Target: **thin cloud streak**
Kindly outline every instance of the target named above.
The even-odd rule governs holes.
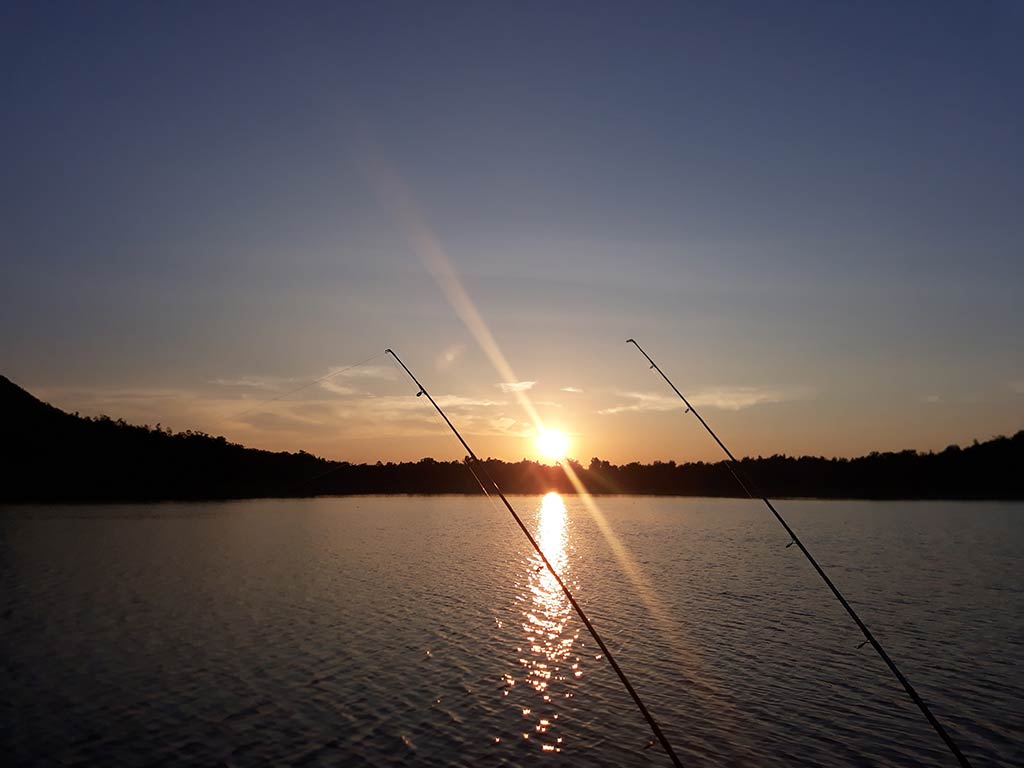
[[[776,390],[753,387],[718,387],[698,391],[687,399],[695,406],[707,407],[733,411],[741,410],[759,405],[794,401],[808,398],[811,394],[806,390]],[[634,412],[661,412],[674,410],[682,406],[678,398],[663,394],[639,392],[624,392],[618,394],[629,402],[598,410],[598,414],[605,415]]]
[[[438,436],[438,426],[429,410],[425,411],[421,400],[405,395],[378,395],[326,382],[298,397],[265,401],[248,410],[224,416],[225,411],[236,410],[245,399],[224,396],[219,384],[210,389],[178,389],[166,388],[110,389],[48,388],[37,391],[40,397],[67,410],[95,416],[102,414],[125,418],[131,423],[153,423],[159,421],[176,430],[198,429],[256,446],[272,441],[276,449],[285,444],[301,448],[333,442],[330,437],[343,435],[345,439],[395,439]],[[441,394],[434,398],[444,408],[456,415],[467,434],[494,437],[528,437],[534,434],[533,426],[506,415],[507,401],[499,398]]]
[[[536,385],[537,381],[519,381],[517,382],[501,382],[496,385],[502,392],[507,393],[523,392],[531,389]]]
[[[209,384],[221,387],[261,389],[274,389],[278,387],[280,382],[266,378],[256,377],[241,377],[232,379],[219,378],[211,380]]]
[[[350,365],[330,365],[324,374],[311,379],[289,377],[258,375],[245,375],[234,377],[220,377],[208,381],[210,385],[226,388],[257,389],[272,391],[299,384],[304,381],[310,386],[318,384],[323,388],[332,391],[343,389],[342,385],[329,386],[332,380],[340,378],[394,380],[396,371],[389,366],[363,365]]]
[[[357,367],[345,366],[333,366],[328,369],[328,376],[334,375],[339,377],[353,379],[380,379],[389,381],[394,380],[396,376],[395,368],[387,366],[362,365]],[[331,373],[336,370],[338,373]]]
[[[350,395],[356,392],[353,388],[338,384],[335,382],[330,380],[326,380],[319,383],[320,389],[340,395]]]

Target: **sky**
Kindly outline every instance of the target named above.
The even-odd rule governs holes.
[[[584,461],[718,460],[718,449],[626,339],[636,337],[738,455],[804,454],[853,457],[873,450],[935,450],[1024,429],[1024,141],[1024,6],[1010,1],[985,3],[548,3],[6,3],[0,11],[0,161],[0,373],[64,410],[221,434],[250,446],[356,461],[462,458],[462,449],[383,351],[392,347],[448,412],[480,456],[536,459],[536,418],[570,436],[569,454]]]

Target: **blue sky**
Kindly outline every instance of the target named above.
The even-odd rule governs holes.
[[[572,455],[628,460],[713,458],[713,446],[663,399],[667,393],[623,340],[637,337],[686,392],[695,393],[737,452],[849,455],[873,449],[936,448],[1024,428],[1024,353],[1022,349],[1024,134],[1024,10],[1010,2],[972,3],[602,3],[48,4],[8,4],[1,13],[4,119],[1,124],[0,372],[64,408],[222,433],[248,444],[361,460],[460,455],[384,359],[236,419],[235,414],[301,383],[394,347],[454,409],[484,455],[532,456],[529,419],[435,281],[379,175],[397,180],[459,279],[543,418],[573,435]]]

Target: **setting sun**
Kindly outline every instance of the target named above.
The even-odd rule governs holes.
[[[557,430],[543,429],[535,441],[538,452],[545,458],[560,460],[565,458],[569,443],[568,436],[563,432]]]

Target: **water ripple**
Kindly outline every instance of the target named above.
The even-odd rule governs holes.
[[[96,507],[4,508],[0,512],[0,739],[9,765],[466,765],[666,765],[668,761],[554,581],[507,517],[474,498],[363,498]],[[757,505],[739,501],[618,497],[598,499],[613,535],[637,568],[629,577],[587,510],[574,497],[514,498],[545,552],[584,605],[686,763],[711,766],[949,765],[949,756],[858,633],[794,548]],[[1024,610],[1020,598],[1024,559],[1024,504],[785,502],[787,517],[978,766],[1024,765]]]

